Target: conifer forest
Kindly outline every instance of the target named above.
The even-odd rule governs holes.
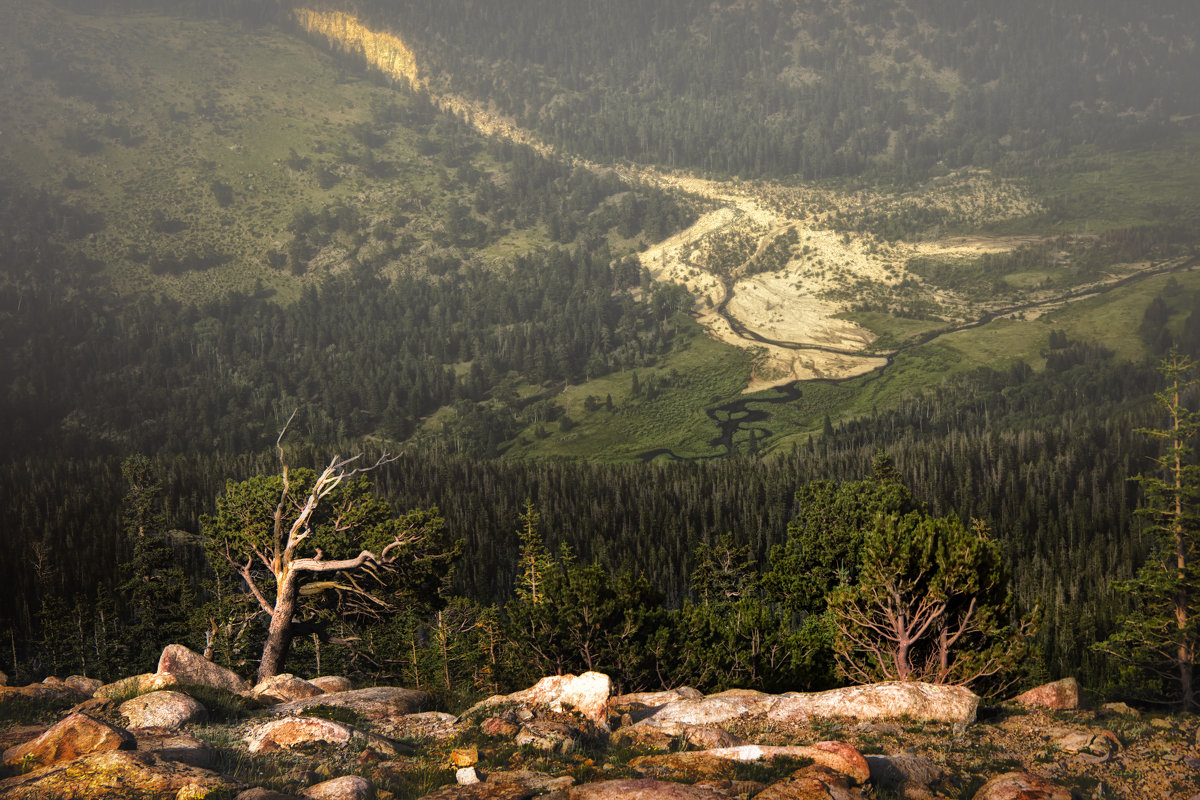
[[[1072,675],[1097,698],[1195,709],[1190,670],[1200,662],[1200,416],[1200,13],[1191,2],[916,0],[527,0],[0,0],[0,241],[0,666],[12,685],[76,673],[106,680],[151,671],[166,644],[181,643],[242,674],[331,674],[427,690],[445,709],[528,686],[544,675],[604,671],[626,692],[676,687],[810,691],[886,679],[962,683],[989,697]],[[878,633],[903,614],[928,614],[931,634],[894,647]]]

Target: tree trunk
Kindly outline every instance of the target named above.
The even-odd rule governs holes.
[[[290,648],[292,637],[292,622],[295,611],[298,591],[298,572],[288,571],[278,585],[278,592],[258,672],[257,681],[261,682],[282,672],[286,656]]]

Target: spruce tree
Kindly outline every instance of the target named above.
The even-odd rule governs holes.
[[[1164,691],[1169,683],[1176,683],[1180,705],[1186,710],[1193,710],[1197,704],[1194,686],[1195,668],[1200,645],[1200,576],[1196,562],[1197,531],[1200,526],[1196,503],[1200,498],[1200,467],[1195,462],[1191,443],[1200,431],[1200,416],[1184,404],[1187,393],[1197,385],[1194,361],[1173,349],[1159,366],[1167,384],[1156,396],[1167,418],[1166,427],[1141,431],[1162,444],[1162,453],[1155,461],[1157,470],[1138,478],[1145,491],[1145,505],[1140,511],[1151,519],[1156,539],[1151,553],[1134,578],[1115,587],[1132,597],[1131,612],[1120,619],[1117,631],[1097,647],[1125,659],[1145,686],[1145,676],[1161,680]]]

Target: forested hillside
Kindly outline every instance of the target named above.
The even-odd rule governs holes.
[[[1169,131],[1174,118],[1200,112],[1190,79],[1200,70],[1196,17],[1184,0],[1160,0],[1135,6],[1120,2],[945,2],[938,0],[811,2],[656,2],[651,7],[633,0],[449,4],[419,0],[353,3],[374,22],[402,33],[437,78],[472,96],[488,99],[558,147],[599,160],[625,159],[739,175],[812,178],[865,174],[905,178],[925,177],[931,169],[998,166],[1009,158],[1060,156],[1079,144],[1110,147]]]
[[[346,44],[301,29],[288,2],[1,2],[15,23],[1,33],[6,118],[0,150],[0,514],[8,557],[0,560],[0,663],[19,680],[78,671],[107,677],[150,669],[154,650],[173,638],[251,672],[267,635],[244,568],[219,546],[239,498],[277,495],[281,458],[307,480],[337,453],[379,466],[344,489],[347,504],[420,532],[422,548],[403,567],[380,562],[378,608],[336,581],[314,581],[303,596],[289,668],[419,684],[460,700],[562,670],[605,669],[627,688],[818,688],[851,678],[837,623],[888,537],[966,547],[991,584],[992,637],[1010,635],[1012,661],[981,690],[1069,675],[1114,698],[1161,699],[1173,693],[1096,648],[1140,601],[1114,589],[1157,552],[1141,476],[1157,471],[1162,356],[1200,357],[1196,100],[1198,14],[1186,3],[717,2],[363,2],[327,4],[410,46],[422,84],[403,81]],[[508,134],[485,136],[472,109],[504,119]],[[351,558],[350,544],[330,534],[329,556]]]

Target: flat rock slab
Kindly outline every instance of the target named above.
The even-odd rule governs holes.
[[[348,709],[373,722],[394,722],[407,715],[420,712],[431,703],[429,696],[425,692],[397,687],[375,687],[316,696],[279,704],[267,709],[268,713],[276,715],[299,715],[312,706],[325,706]]]
[[[768,720],[784,722],[804,721],[812,717],[844,717],[870,721],[905,718],[918,721],[967,725],[975,722],[980,698],[966,687],[915,682],[886,682],[813,693],[787,693],[775,699],[767,714]]]
[[[379,753],[389,756],[396,755],[396,744],[385,737],[334,721],[309,717],[290,717],[267,722],[255,728],[246,739],[249,752],[254,753],[263,752],[315,743],[321,743],[342,746],[369,747]]]
[[[89,755],[60,763],[0,782],[0,796],[8,800],[93,800],[108,798],[115,800],[144,797],[185,798],[202,798],[233,795],[240,787],[234,782],[216,773],[177,763],[163,761],[152,754],[123,751],[109,751]]]
[[[74,713],[65,718],[31,741],[12,747],[3,753],[3,763],[10,768],[22,772],[39,769],[100,751],[131,750],[136,747],[136,740],[128,731],[82,713]]]
[[[765,715],[777,700],[774,696],[751,690],[731,690],[699,698],[689,698],[666,703],[640,724],[665,725],[673,724],[706,726],[721,725],[744,716]]]

